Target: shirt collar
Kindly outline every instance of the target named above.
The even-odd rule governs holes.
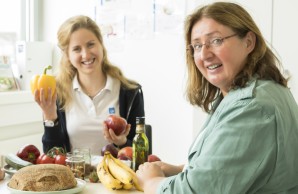
[[[115,85],[114,83],[115,81],[111,76],[107,75],[107,79],[105,87],[104,86],[103,90],[107,90],[111,91],[113,90],[113,86]],[[73,87],[74,91],[82,91],[82,89],[79,83],[77,75],[76,74],[73,80]]]
[[[82,91],[81,88],[81,87],[78,81],[77,76],[76,74],[73,80],[73,89],[76,91]]]
[[[112,87],[116,84],[114,84],[114,80],[111,76],[107,75],[107,81],[105,86],[104,89],[106,89],[110,91],[112,91],[114,87]]]
[[[212,103],[212,109],[215,110],[221,104],[222,104],[221,102],[227,103],[231,103],[232,101],[244,99],[251,98],[253,98],[255,94],[255,90],[257,83],[257,77],[255,76],[250,80],[248,81],[246,86],[243,88],[239,88],[230,90],[227,95],[223,98],[224,97],[220,96]]]
[[[237,100],[241,99],[252,98],[254,95],[255,88],[257,84],[257,79],[258,78],[254,77],[252,79],[248,81],[246,86],[244,88],[240,88],[233,90],[230,91],[228,95],[232,96],[234,98],[239,99]]]

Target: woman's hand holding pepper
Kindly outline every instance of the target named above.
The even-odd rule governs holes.
[[[53,120],[53,121],[57,118],[57,114],[56,110],[57,110],[56,104],[57,96],[55,92],[53,96],[52,94],[52,90],[50,87],[48,90],[49,97],[47,99],[45,96],[45,92],[43,88],[39,90],[37,88],[34,92],[34,98],[37,103],[41,108],[43,112],[44,118],[44,120]]]

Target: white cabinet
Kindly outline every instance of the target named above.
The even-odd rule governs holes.
[[[34,102],[32,94],[28,91],[20,91],[18,92],[4,92],[0,93],[0,155],[4,155],[8,153],[14,153],[22,146],[26,144],[34,144],[41,150],[42,145],[41,140],[44,128],[43,129],[42,114],[40,107]]]
[[[40,108],[34,100],[33,96],[29,90],[30,88],[30,80],[33,75],[38,74],[42,74],[44,67],[52,64],[52,44],[48,42],[25,42],[17,42],[16,49],[16,62],[14,70],[14,73],[22,91],[6,92],[0,92],[0,155],[4,155],[8,153],[14,153],[22,146],[26,144],[34,144],[41,150],[42,146],[42,142],[41,140],[43,132],[42,112]]]
[[[33,75],[38,74],[42,74],[45,67],[49,65],[52,65],[52,44],[48,42],[33,42],[19,41],[21,42],[17,42],[16,49],[16,54],[17,72],[15,72],[17,79],[22,90],[26,90],[30,89],[30,80]]]

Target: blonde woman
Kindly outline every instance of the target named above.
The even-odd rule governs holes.
[[[144,116],[144,103],[142,90],[140,85],[134,81],[128,79],[124,76],[119,68],[111,64],[107,56],[107,52],[103,43],[103,39],[98,25],[90,18],[86,16],[76,16],[70,18],[63,23],[58,31],[58,45],[62,52],[62,56],[56,77],[57,85],[57,91],[53,97],[46,100],[44,97],[44,89],[35,91],[35,100],[39,105],[43,111],[44,125],[44,133],[42,139],[44,152],[55,146],[65,147],[69,151],[75,147],[86,147],[90,148],[92,154],[99,155],[102,147],[109,143],[114,143],[115,146],[122,147],[131,145],[135,132],[135,119],[140,116]],[[104,120],[111,114],[119,115],[127,120],[129,124],[125,132],[118,136],[104,124]]]

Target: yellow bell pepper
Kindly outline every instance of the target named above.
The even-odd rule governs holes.
[[[51,69],[52,67],[53,66],[49,66],[45,68],[43,74],[41,75],[35,75],[31,78],[30,83],[31,91],[33,95],[36,89],[40,90],[42,88],[44,89],[45,97],[47,100],[48,94],[48,89],[51,88],[52,90],[52,97],[55,92],[56,88],[56,81],[54,76],[48,75],[46,74],[47,70]]]

